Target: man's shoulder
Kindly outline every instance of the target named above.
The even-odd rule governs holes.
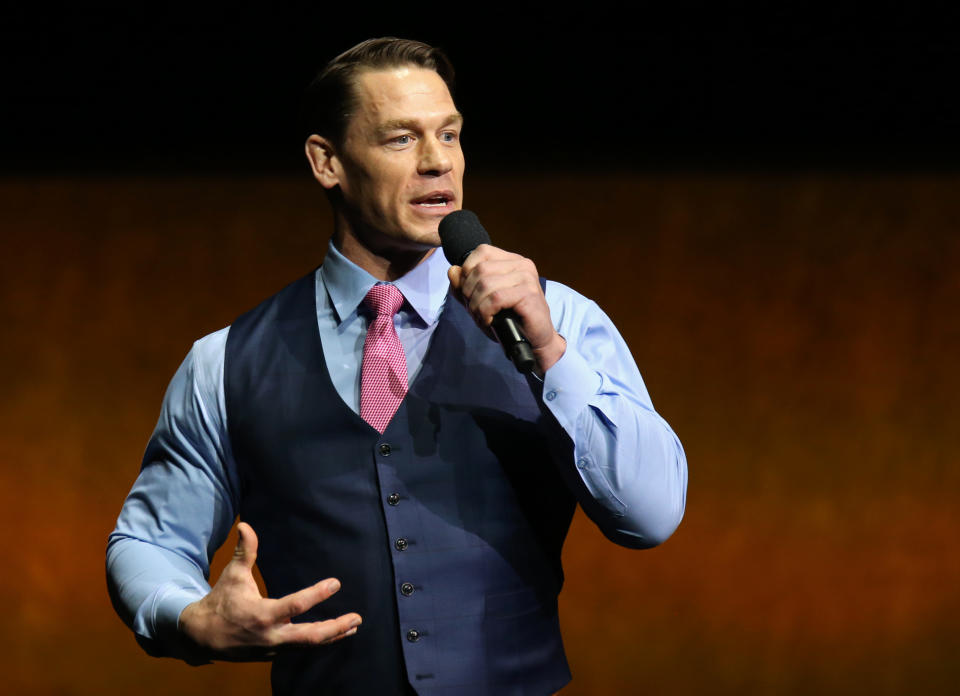
[[[307,274],[297,279],[238,316],[232,324],[210,333],[195,341],[181,369],[186,370],[186,375],[201,392],[219,394],[222,389],[228,345],[236,346],[238,340],[243,344],[243,338],[259,323],[282,314],[285,306],[289,306],[291,297],[308,295],[300,299],[305,302],[313,303],[314,282],[317,268]]]
[[[204,336],[194,342],[185,361],[186,367],[193,382],[203,390],[215,392],[221,380],[226,342],[231,327],[227,326]]]
[[[191,353],[194,360],[202,363],[207,362],[219,354],[222,354],[231,327],[229,325],[208,334],[195,341],[191,349]]]
[[[315,295],[316,283],[319,267],[291,282],[256,305],[239,315],[233,322],[233,326],[252,320],[283,311],[284,306],[289,305],[291,301],[301,304],[305,301],[313,305]]]
[[[185,361],[185,366],[189,369],[194,380],[202,382],[209,380],[213,383],[222,379],[223,369],[228,341],[236,332],[236,327],[275,312],[279,304],[293,293],[302,292],[313,293],[315,280],[318,269],[314,269],[307,274],[295,280],[249,309],[241,313],[232,324],[210,333],[195,341]]]

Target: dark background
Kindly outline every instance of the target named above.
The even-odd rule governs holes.
[[[321,64],[356,42],[379,34],[417,38],[446,48],[457,68],[471,165],[483,168],[606,166],[629,168],[764,166],[954,166],[957,160],[960,101],[957,88],[959,10],[922,10],[909,3],[874,3],[869,10],[838,7],[816,11],[789,4],[763,9],[690,3],[637,5],[628,10],[591,2],[566,11],[554,6],[533,9],[494,4],[464,8],[377,6],[331,12],[327,3],[163,4],[148,9],[134,3],[120,9],[75,4],[57,9],[7,10],[0,32],[4,113],[9,122],[2,132],[3,166],[9,171],[207,171],[298,172],[302,170],[297,112],[300,93]]]
[[[332,225],[324,198],[306,170],[295,122],[299,93],[321,63],[361,39],[386,33],[424,39],[445,46],[459,69],[458,105],[465,114],[466,199],[501,245],[534,258],[541,273],[591,296],[613,318],[632,350],[657,408],[679,434],[691,465],[687,514],[677,534],[657,549],[637,553],[611,545],[579,514],[565,548],[561,620],[575,681],[563,694],[953,694],[960,679],[960,466],[960,372],[960,273],[956,16],[876,3],[867,11],[716,8],[679,3],[666,10],[640,6],[631,14],[594,3],[569,10],[483,6],[465,18],[454,8],[426,6],[359,7],[355,17],[314,7],[195,4],[146,9],[40,8],[0,15],[0,170],[0,559],[4,618],[0,623],[0,664],[6,691],[19,694],[263,694],[268,689],[266,666],[223,664],[201,668],[146,657],[109,607],[103,575],[105,541],[135,474],[168,381],[192,343],[321,262]]]

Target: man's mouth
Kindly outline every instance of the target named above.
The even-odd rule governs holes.
[[[419,207],[433,209],[443,209],[449,207],[454,199],[452,192],[444,191],[432,192],[425,196],[413,200],[412,202]]]

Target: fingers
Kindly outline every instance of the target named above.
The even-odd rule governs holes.
[[[566,345],[554,327],[536,266],[530,259],[489,245],[479,245],[467,258],[462,267],[451,267],[448,275],[454,292],[465,304],[480,328],[492,337],[490,327],[496,315],[506,309],[513,310],[520,320],[524,334],[534,352],[541,373],[545,372],[563,355]]]
[[[497,297],[489,297],[512,287],[520,287],[532,292],[539,292],[539,279],[535,265],[527,258],[487,245],[480,245],[469,256],[462,267],[455,271],[451,268],[450,278],[452,283],[469,301],[471,311],[477,311],[480,306],[485,303],[496,308],[491,314],[503,308],[513,306],[504,302],[497,302]]]
[[[448,270],[448,278],[453,289],[459,291],[461,287],[463,270],[461,266],[451,266]]]
[[[238,524],[238,542],[233,555],[233,560],[238,561],[244,565],[247,569],[252,569],[256,562],[258,546],[258,539],[252,527],[243,521]]]
[[[334,578],[329,578],[312,586],[274,600],[264,599],[242,623],[246,624],[242,642],[251,647],[274,650],[288,646],[327,644],[354,634],[362,622],[361,616],[356,613],[345,614],[330,620],[310,622],[293,623],[291,619],[304,613],[339,590],[340,582]]]
[[[319,582],[312,586],[290,594],[276,600],[274,607],[274,620],[288,620],[307,612],[317,604],[327,599],[340,589],[340,582],[335,578],[330,578]]]
[[[534,279],[538,277],[535,266],[532,261],[520,255],[489,245],[481,244],[467,257],[462,266],[462,274],[465,281],[478,270],[481,265],[486,267],[481,273],[488,271],[492,268],[491,264],[501,264],[500,268],[516,268],[530,274]]]
[[[361,615],[355,613],[345,614],[333,619],[323,621],[302,623],[291,623],[290,619],[302,614],[317,604],[327,599],[340,589],[340,581],[334,578],[330,578],[309,587],[276,600],[273,620],[282,624],[274,631],[273,640],[275,646],[288,645],[314,645],[331,643],[356,633],[362,621]]]
[[[484,284],[475,291],[468,301],[468,308],[480,322],[484,326],[489,326],[493,320],[494,316],[504,309],[513,309],[522,317],[526,316],[525,306],[533,299],[540,299],[520,280],[503,277]]]
[[[520,257],[512,258],[487,260],[464,272],[461,284],[461,291],[469,309],[482,325],[489,325],[494,315],[504,309],[513,308],[522,316],[527,314],[527,306],[533,304],[545,304],[535,268],[532,263]]]
[[[250,525],[240,522],[238,541],[234,556],[208,594],[202,599],[187,606],[179,617],[179,629],[202,651],[218,659],[239,660],[267,659],[284,645],[314,645],[336,641],[355,633],[362,619],[357,613],[346,614],[330,620],[306,623],[292,623],[291,619],[303,614],[338,591],[341,587],[338,579],[330,578],[278,599],[270,599],[262,597],[251,570],[256,559],[258,540]]]
[[[284,645],[315,645],[328,644],[355,634],[362,623],[362,619],[359,614],[351,613],[324,621],[305,623],[290,623],[277,630],[275,637],[277,647]]]

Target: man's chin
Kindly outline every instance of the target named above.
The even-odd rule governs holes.
[[[408,243],[417,248],[424,249],[434,248],[440,246],[441,242],[439,234],[439,219],[426,225],[422,224],[410,227],[404,231],[403,237]]]
[[[427,252],[442,245],[437,231],[432,232],[420,230],[415,234],[406,233],[401,236],[392,236],[386,246],[392,249],[393,253],[408,254],[417,254]]]
[[[432,234],[425,238],[421,240],[421,243],[425,245],[425,247],[430,248],[435,248],[441,246],[442,243],[438,232],[433,232]]]

